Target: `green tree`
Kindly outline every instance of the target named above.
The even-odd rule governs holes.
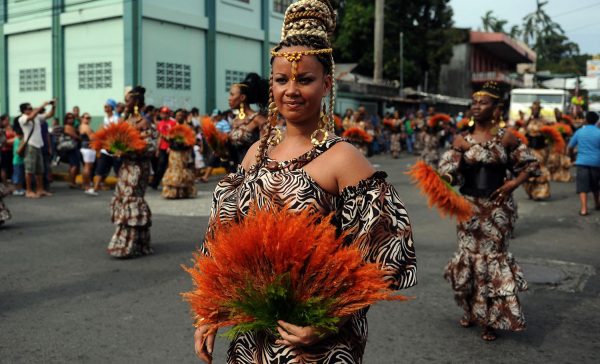
[[[494,11],[490,10],[481,18],[482,20],[483,30],[486,32],[497,32],[506,33],[504,28],[508,22],[507,20],[499,19],[492,15]]]
[[[390,79],[399,79],[399,33],[404,31],[404,73],[405,85],[415,87],[423,85],[426,74],[428,78],[429,91],[435,91],[441,65],[448,62],[452,56],[452,47],[457,42],[456,33],[451,30],[453,24],[452,17],[453,13],[448,0],[385,0],[384,49],[384,77]],[[358,62],[357,73],[372,75],[373,65],[373,46],[374,2],[370,0],[345,0],[340,3],[340,15],[338,21],[338,29],[334,42],[335,55],[338,62]]]
[[[523,41],[536,51],[538,58],[538,64],[542,66],[561,62],[566,57],[572,57],[580,53],[578,45],[572,42],[565,36],[564,31],[560,25],[552,20],[550,16],[545,11],[544,7],[547,5],[548,1],[543,1],[537,0],[536,5],[536,10],[523,18],[523,24],[522,31]]]

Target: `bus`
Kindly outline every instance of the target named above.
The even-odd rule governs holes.
[[[541,111],[541,116],[545,119],[551,121],[555,121],[555,114],[554,110],[557,108],[564,113],[568,111],[569,97],[569,92],[561,89],[530,89],[523,88],[519,89],[513,89],[511,93],[509,115],[509,121],[515,121],[520,119],[519,111],[522,111],[525,115],[526,120],[531,114],[531,106],[534,101],[539,100],[542,108]]]

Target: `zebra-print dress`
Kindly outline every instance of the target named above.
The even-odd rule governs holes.
[[[396,289],[406,288],[416,284],[416,263],[411,226],[407,213],[394,188],[385,181],[386,173],[378,172],[354,186],[347,187],[338,195],[331,194],[322,189],[302,168],[342,139],[335,137],[297,158],[283,162],[274,161],[264,155],[261,162],[246,171],[242,168],[221,180],[214,193],[208,235],[212,230],[216,220],[230,221],[247,214],[251,204],[266,209],[287,206],[299,211],[309,209],[324,215],[334,213],[334,222],[341,231],[350,232],[347,242],[357,241],[366,261],[380,263],[391,272],[389,278]],[[228,363],[361,363],[367,337],[367,308],[358,312],[340,329],[339,333],[311,347],[298,348],[275,344],[275,337],[263,332],[241,335],[231,342],[228,354]]]
[[[457,304],[465,311],[465,315],[478,324],[496,329],[519,331],[525,329],[525,320],[517,293],[527,289],[527,283],[523,276],[521,269],[508,249],[510,238],[516,219],[516,204],[511,194],[506,203],[499,205],[488,197],[476,197],[465,195],[474,208],[474,215],[470,220],[457,224],[458,250],[444,269],[444,277],[451,284]],[[439,164],[439,173],[452,175],[455,181],[464,181],[463,167],[470,165],[510,166],[515,176],[525,170],[532,177],[539,175],[539,164],[531,150],[519,141],[517,147],[508,147],[503,144],[504,130],[500,130],[494,138],[483,143],[477,143],[469,133],[462,134],[470,147],[466,150],[451,149],[444,153]]]

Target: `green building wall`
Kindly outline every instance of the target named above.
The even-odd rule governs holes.
[[[0,83],[0,112],[18,115],[18,105],[23,102],[38,104],[52,97],[62,96],[59,119],[76,105],[93,116],[94,125],[100,125],[103,115],[103,104],[108,97],[120,101],[130,87],[141,84],[147,88],[146,102],[157,106],[167,105],[173,108],[197,106],[202,112],[209,112],[214,108],[227,109],[228,84],[239,79],[249,72],[256,72],[266,77],[268,72],[269,50],[279,39],[283,15],[273,11],[273,0],[251,0],[247,3],[239,0],[38,0],[34,1],[0,0],[0,73],[7,72]]]

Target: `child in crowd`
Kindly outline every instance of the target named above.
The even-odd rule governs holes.
[[[18,196],[24,196],[26,191],[22,188],[25,180],[24,158],[20,156],[17,152],[21,143],[23,143],[23,133],[21,129],[18,130],[15,130],[16,136],[14,140],[13,147],[13,172],[12,181],[15,186],[15,190],[13,191],[13,195]]]

